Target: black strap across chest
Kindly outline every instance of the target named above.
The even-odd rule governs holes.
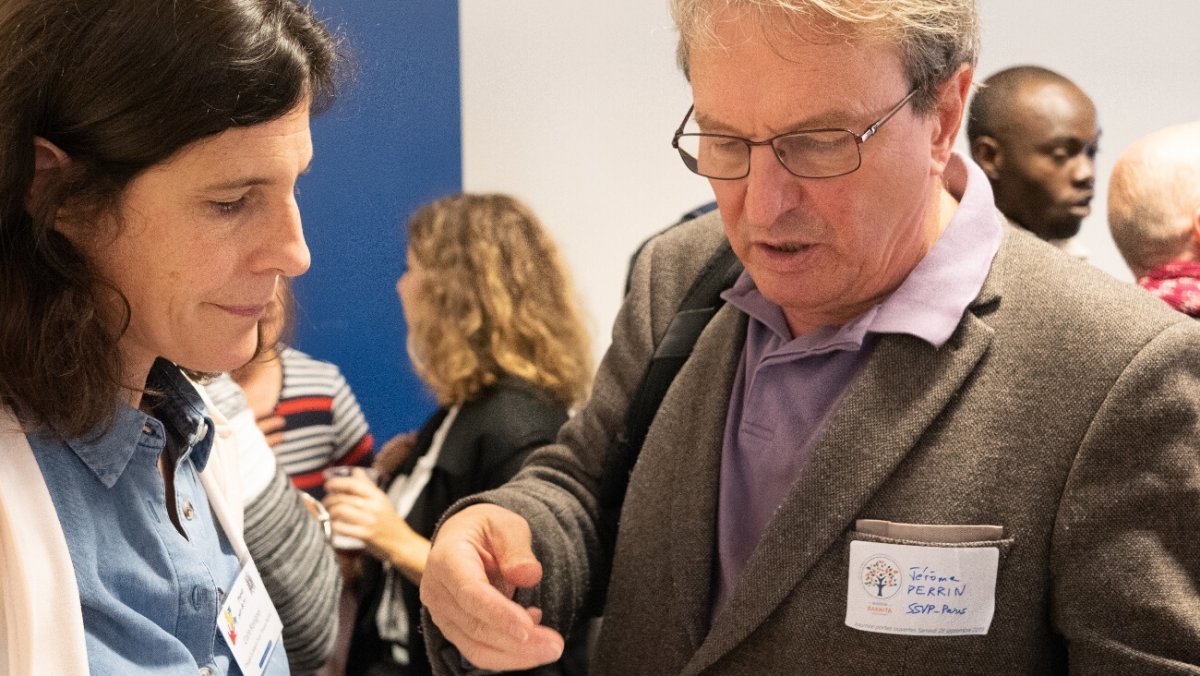
[[[631,473],[636,463],[649,428],[674,378],[690,356],[696,342],[708,323],[724,303],[720,294],[734,283],[744,269],[728,243],[724,241],[705,264],[679,306],[653,356],[627,412],[624,429],[608,454],[601,482],[599,535],[601,548],[601,564],[605,568],[592,578],[596,583],[588,607],[592,615],[598,615],[603,607],[622,507]]]

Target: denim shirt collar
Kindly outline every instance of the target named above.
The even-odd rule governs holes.
[[[153,398],[155,417],[121,402],[109,428],[98,427],[86,434],[66,441],[67,445],[107,488],[112,488],[120,478],[138,446],[161,450],[165,448],[168,434],[180,441],[181,452],[176,463],[190,457],[197,471],[203,471],[212,449],[212,421],[198,392],[177,366],[160,358],[153,365],[147,380],[145,398]]]

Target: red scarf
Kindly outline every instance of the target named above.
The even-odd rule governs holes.
[[[1164,301],[1176,310],[1193,317],[1200,317],[1200,262],[1175,261],[1155,268],[1136,281],[1140,286]]]

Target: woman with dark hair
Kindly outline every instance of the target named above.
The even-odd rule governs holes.
[[[308,263],[293,187],[311,160],[310,112],[332,100],[336,54],[333,39],[305,5],[286,0],[7,0],[0,9],[0,401],[0,674],[283,674],[289,669],[269,599],[265,601],[245,541],[237,440],[223,416],[210,410],[187,375],[231,370],[249,361],[259,348],[259,323],[280,278],[302,274]]]
[[[365,591],[350,648],[347,673],[374,676],[429,674],[431,669],[419,631],[419,585],[430,546],[429,539],[441,514],[455,501],[502,484],[514,475],[530,452],[553,441],[571,406],[585,399],[591,377],[588,339],[567,276],[552,240],[530,209],[510,196],[465,194],[440,199],[420,209],[409,222],[407,269],[397,284],[408,327],[408,348],[415,369],[441,406],[413,439],[408,452],[395,453],[402,445],[390,441],[376,461],[386,489],[377,488],[361,471],[328,480],[326,501],[335,533],[361,539],[370,558],[365,564]],[[584,638],[581,631],[569,641],[562,662],[539,669],[538,674],[579,674],[585,669]]]

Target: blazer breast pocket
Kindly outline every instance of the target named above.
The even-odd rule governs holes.
[[[1004,559],[1014,543],[1014,538],[1006,536],[1004,527],[1000,525],[980,524],[915,524],[873,519],[859,519],[847,536],[847,540],[914,546],[950,548],[969,548],[994,547],[999,550],[1000,559]]]
[[[1002,526],[979,524],[912,524],[860,518],[846,537],[846,626],[869,634],[890,635],[894,640],[906,635],[908,641],[937,641],[952,637],[986,636],[990,630],[996,604],[997,584],[1006,558],[1014,543]]]

